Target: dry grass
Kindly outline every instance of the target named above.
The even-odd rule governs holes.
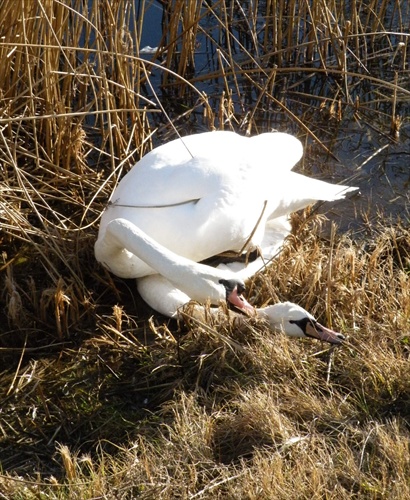
[[[164,326],[160,320],[145,323],[117,308],[108,317],[97,316],[95,329],[79,332],[63,346],[56,344],[36,350],[5,349],[4,356],[15,362],[24,354],[20,367],[4,371],[1,377],[3,446],[1,487],[4,494],[17,491],[26,498],[35,498],[39,490],[55,498],[77,498],[156,498],[291,498],[296,491],[299,498],[405,498],[410,495],[409,364],[410,313],[409,308],[409,234],[400,228],[381,229],[366,252],[346,236],[332,242],[319,240],[319,227],[311,222],[303,226],[313,232],[310,237],[291,241],[269,274],[259,277],[256,289],[265,298],[272,287],[282,299],[296,296],[302,304],[315,296],[312,307],[324,313],[327,300],[332,321],[349,336],[343,348],[329,349],[311,341],[297,341],[273,334],[257,323],[237,328],[224,319],[189,327]],[[328,291],[329,272],[336,277],[331,295]],[[306,280],[306,266],[315,270]],[[332,254],[332,266],[325,265]],[[35,470],[43,473],[36,479]]]
[[[174,1],[164,16],[164,36],[153,61],[140,54],[143,19],[132,2],[100,0],[91,2],[23,1],[0,1],[0,222],[1,226],[0,389],[2,403],[0,413],[0,498],[328,498],[410,499],[410,350],[410,237],[407,216],[389,222],[364,203],[357,209],[354,231],[342,236],[333,228],[323,230],[323,217],[308,211],[293,218],[294,234],[271,269],[250,283],[250,298],[257,304],[292,299],[349,337],[343,348],[331,349],[313,341],[295,341],[271,333],[256,321],[240,325],[225,312],[202,323],[192,319],[180,325],[155,317],[136,295],[134,283],[111,277],[94,262],[93,249],[100,214],[119,177],[152,146],[175,136],[169,118],[182,133],[221,127],[255,134],[273,126],[296,133],[307,142],[304,171],[339,180],[354,174],[358,183],[366,176],[363,168],[334,172],[324,156],[350,128],[377,135],[378,147],[361,154],[373,157],[408,146],[408,2],[294,2],[212,3]],[[198,56],[205,48],[211,59]]]

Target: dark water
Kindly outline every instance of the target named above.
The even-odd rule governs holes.
[[[351,227],[360,228],[363,222],[374,222],[387,218],[393,222],[400,220],[407,224],[410,218],[410,95],[398,94],[395,110],[401,121],[400,134],[394,140],[390,132],[392,110],[392,88],[382,83],[396,80],[401,87],[410,91],[410,74],[406,51],[397,49],[402,42],[410,53],[409,37],[397,34],[397,22],[408,26],[393,8],[389,13],[391,33],[379,37],[366,52],[348,53],[347,68],[350,73],[362,72],[380,80],[376,82],[362,78],[349,78],[346,82],[349,89],[347,94],[339,96],[344,103],[341,114],[336,118],[328,107],[321,107],[324,98],[339,94],[335,89],[345,84],[332,75],[315,73],[309,74],[308,69],[278,78],[273,92],[323,143],[331,152],[333,156],[325,152],[284,110],[269,103],[260,103],[255,118],[261,132],[273,129],[287,131],[305,139],[305,158],[297,168],[301,172],[334,182],[342,182],[360,187],[360,195],[351,197],[348,201],[336,203],[333,209],[326,206],[326,212],[344,228]],[[207,33],[197,32],[194,70],[191,75],[197,88],[206,92],[213,106],[218,107],[221,90],[227,81],[220,78],[202,78],[218,68],[217,46],[227,50],[227,42],[223,33],[212,16],[204,16],[201,25]],[[164,13],[160,2],[145,3],[145,15],[140,47],[157,47],[163,38]],[[229,79],[235,113],[240,117],[253,111],[259,94],[244,78]],[[252,56],[257,57],[255,46],[243,24],[232,23],[230,46],[233,59],[239,62],[246,57],[243,49],[253,51]],[[192,104],[196,98],[188,93],[183,96],[161,91],[162,75],[158,70],[153,72],[152,81],[170,114],[177,113],[176,101],[180,100]],[[190,122],[179,122],[179,129],[191,132],[206,130],[206,126],[201,119],[202,109],[191,115]],[[253,27],[256,32],[263,27],[264,19],[258,16]],[[327,62],[331,67],[335,55],[329,52]],[[155,57],[151,54],[140,54],[147,60]],[[357,111],[354,105],[355,101],[361,103]],[[296,54],[293,64],[300,64]],[[366,67],[360,62],[366,57]],[[405,12],[409,16],[410,7]]]

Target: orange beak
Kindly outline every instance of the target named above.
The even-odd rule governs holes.
[[[232,291],[227,297],[227,301],[234,306],[244,312],[253,317],[256,313],[255,308],[245,299],[241,293],[238,293],[238,290],[236,286]]]
[[[306,335],[315,338],[334,344],[341,344],[345,340],[345,336],[339,333],[327,328],[320,324],[316,322],[315,324],[308,322],[306,326]]]

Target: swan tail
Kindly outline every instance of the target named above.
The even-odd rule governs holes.
[[[309,178],[292,172],[296,187],[294,191],[295,198],[299,197],[300,200],[324,201],[333,201],[343,199],[350,192],[356,191],[359,188],[343,185],[333,184],[325,181]]]
[[[317,201],[330,201],[339,200],[345,198],[346,194],[357,190],[359,188],[343,185],[334,184],[321,180],[310,178],[298,173],[291,172],[287,182],[288,182],[289,190],[289,197],[296,205],[298,200],[303,204],[306,200]],[[279,186],[285,190],[286,186]]]
[[[353,192],[358,190],[358,188],[356,187],[352,187],[341,185],[333,185],[334,191],[333,193],[328,193],[328,194],[327,198],[323,197],[318,198],[318,200],[329,201],[333,201],[337,200],[344,199],[349,192]],[[331,184],[327,184],[328,187]]]

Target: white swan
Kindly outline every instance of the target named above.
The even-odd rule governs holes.
[[[157,274],[138,279],[137,286],[142,297],[155,309],[168,316],[177,318],[181,307],[192,299],[202,302],[209,301],[213,304],[226,300],[250,315],[255,315],[267,321],[271,329],[282,330],[289,336],[302,337],[313,337],[335,344],[343,342],[344,336],[321,325],[309,313],[299,306],[289,302],[281,303],[258,309],[253,308],[243,297],[244,285],[236,273],[227,269],[215,268],[191,261],[172,252],[156,242],[133,224],[125,219],[115,219],[109,223],[106,229],[105,237],[108,244],[136,255],[152,268],[156,270]]]
[[[280,248],[289,231],[288,214],[318,200],[335,200],[343,198],[347,192],[357,189],[312,179],[290,171],[304,153],[300,140],[285,133],[268,133],[249,138],[230,132],[219,131],[193,135],[170,142],[153,150],[140,160],[121,181],[113,193],[111,200],[102,217],[95,249],[96,259],[116,275],[126,278],[138,278],[137,285],[141,295],[154,309],[171,317],[175,315],[179,307],[191,299],[216,303],[225,297],[225,288],[219,280],[235,279],[241,284],[268,263]],[[249,264],[238,261],[215,269],[197,262],[227,251],[243,252],[259,247],[262,256]],[[229,299],[234,305],[247,309],[249,305],[234,293]]]

